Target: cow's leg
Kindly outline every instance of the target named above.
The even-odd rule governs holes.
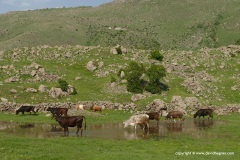
[[[149,132],[149,123],[146,123],[146,125],[148,129]]]
[[[22,111],[22,115],[24,115],[24,111]]]
[[[67,135],[69,135],[69,132],[68,127],[66,127]]]
[[[81,129],[81,132],[82,132],[82,127],[79,125],[77,125],[77,130],[76,134],[78,135],[79,130]],[[81,134],[82,134],[82,133],[81,133]]]
[[[82,137],[83,128],[81,126],[81,135]]]
[[[68,127],[64,126],[64,136],[69,135]]]
[[[137,125],[136,123],[134,126],[135,127],[135,131],[136,131]]]

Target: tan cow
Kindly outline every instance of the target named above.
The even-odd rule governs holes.
[[[95,113],[97,111],[102,112],[102,106],[94,105],[92,108],[92,109]]]

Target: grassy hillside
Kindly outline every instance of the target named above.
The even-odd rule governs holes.
[[[156,1],[150,0],[127,0],[125,1],[117,1],[96,7],[60,8],[62,9],[48,9],[20,12],[12,12],[0,15],[0,50],[11,49],[17,47],[46,45],[76,45],[78,44],[87,46],[100,45],[104,47],[119,44],[131,48],[138,48],[149,49],[153,48],[170,49],[188,49],[206,47],[218,47],[236,43],[240,36],[239,16],[240,6],[240,1],[231,0],[227,1],[223,0],[213,0],[209,1],[195,0],[160,0]]]
[[[118,71],[122,68],[126,67],[131,60],[137,61],[147,67],[153,63],[160,63],[149,59],[149,49],[160,49],[164,56],[163,64],[167,71],[167,76],[162,81],[171,87],[169,91],[164,92],[160,95],[145,94],[147,98],[136,103],[143,106],[159,97],[168,103],[175,94],[185,97],[194,96],[205,104],[225,105],[239,103],[239,71],[240,65],[239,52],[239,46],[220,47],[236,43],[240,36],[240,21],[239,17],[240,1],[230,0],[213,0],[209,1],[195,0],[160,0],[156,1],[150,0],[119,0],[97,7],[86,7],[51,9],[47,9],[19,12],[12,12],[0,15],[0,96],[12,102],[25,103],[80,101],[95,101],[130,102],[132,94],[126,91],[125,85],[117,76]],[[52,98],[46,93],[30,93],[25,90],[31,88],[37,89],[42,84],[49,88],[56,87],[60,77],[76,88],[78,94],[65,97],[58,99]],[[111,46],[115,46],[117,43],[128,49],[126,54],[118,55],[110,54]],[[104,65],[93,72],[87,71],[86,66],[89,61],[96,63],[101,63]],[[34,74],[37,70],[32,66],[33,62],[40,65],[44,74],[39,76]],[[118,79],[115,85],[110,83],[112,78]],[[216,49],[198,49],[206,47]]]
[[[205,49],[193,51],[160,51],[164,56],[163,62],[157,62],[149,58],[151,54],[146,50],[128,49],[126,54],[115,55],[110,52],[111,48],[107,47],[60,46],[39,46],[37,47],[30,47],[18,48],[6,51],[1,55],[0,76],[0,97],[4,97],[11,102],[24,103],[57,102],[64,102],[68,101],[72,102],[85,101],[108,101],[124,103],[131,101],[132,94],[127,91],[125,85],[117,75],[120,69],[126,67],[132,60],[141,63],[148,68],[151,63],[159,63],[163,64],[167,71],[167,76],[161,81],[170,86],[169,91],[165,91],[160,95],[145,93],[146,99],[136,102],[140,106],[145,106],[158,97],[168,103],[175,95],[185,97],[194,96],[198,98],[202,103],[207,105],[211,104],[223,106],[227,104],[239,104],[240,74],[239,76],[240,60],[240,46],[235,46],[223,47],[215,49]],[[26,88],[33,88],[37,90],[41,84],[45,85],[48,89],[58,86],[57,78],[62,78],[77,89],[78,94],[60,98],[51,98],[48,93],[42,93],[38,91],[35,93],[27,92]],[[93,61],[96,64],[104,64],[95,71],[88,71],[86,67],[89,61]],[[115,86],[110,82],[113,76],[116,80]],[[34,63],[40,65],[41,71],[33,66]],[[12,88],[17,92],[11,92]]]

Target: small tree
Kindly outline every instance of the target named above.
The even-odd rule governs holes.
[[[161,89],[162,90],[160,86],[161,83],[160,80],[161,79],[166,76],[166,72],[165,68],[161,65],[157,65],[153,64],[148,68],[146,73],[149,78],[149,82],[146,87],[145,89],[150,92],[154,94],[159,93],[161,93]]]
[[[144,73],[144,69],[143,65],[140,65],[136,62],[133,61],[126,67],[125,71],[127,82],[127,89],[129,92],[138,93],[142,93],[144,88],[143,82],[144,81],[140,79],[143,73]]]

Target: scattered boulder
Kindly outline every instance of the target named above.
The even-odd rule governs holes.
[[[97,67],[94,63],[93,61],[89,61],[87,64],[86,68],[88,69],[86,70],[93,71],[97,69]]]
[[[141,100],[146,98],[146,96],[142,94],[134,94],[131,98],[131,99],[133,102]]]
[[[66,96],[66,92],[63,92],[61,88],[58,88],[52,87],[49,92],[49,96],[55,98],[59,98],[65,96]]]
[[[2,102],[8,102],[8,99],[2,97],[0,98]]]
[[[10,93],[14,94],[17,94],[17,90],[13,89],[12,90],[11,88]]]
[[[37,92],[37,89],[33,88],[28,88],[24,91],[28,92],[35,93]]]
[[[43,93],[48,91],[48,88],[44,85],[41,84],[38,89],[39,92]]]

